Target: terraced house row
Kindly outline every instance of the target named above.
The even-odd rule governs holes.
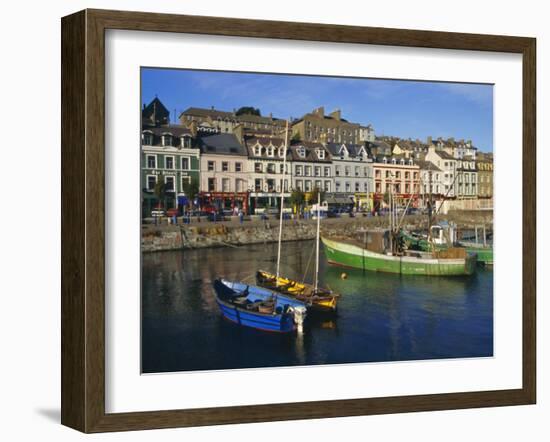
[[[248,213],[278,207],[281,191],[288,199],[292,191],[301,190],[307,197],[315,189],[323,190],[326,203],[362,210],[376,210],[384,205],[385,195],[392,193],[397,200],[415,207],[423,206],[430,200],[492,198],[492,154],[479,153],[471,141],[428,138],[426,142],[392,137],[376,137],[372,126],[352,123],[342,118],[339,110],[325,116],[323,107],[288,123],[283,119],[209,109],[190,108],[181,113],[178,124],[170,124],[170,113],[159,99],[155,99],[142,109],[141,159],[143,216],[147,216],[159,202],[158,183],[164,184],[163,202],[169,209],[190,205],[212,205],[225,210],[240,208]],[[286,146],[285,135],[290,140]]]

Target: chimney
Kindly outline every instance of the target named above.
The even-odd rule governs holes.
[[[339,121],[341,120],[341,110],[339,109],[337,109],[330,113],[330,117],[331,117]]]
[[[211,109],[211,110],[215,110],[215,108],[212,104]]]
[[[325,107],[321,106],[312,111],[312,113],[318,116],[323,117],[324,117],[324,108]]]
[[[429,145],[433,144],[432,140],[432,136],[428,136],[427,139],[427,144]]]
[[[244,144],[244,128],[242,124],[239,124],[233,127],[233,133],[237,138],[241,144]]]

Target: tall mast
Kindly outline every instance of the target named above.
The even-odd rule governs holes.
[[[317,215],[317,222],[316,245],[316,265],[315,274],[314,289],[314,293],[316,293],[318,289],[318,285],[319,263],[319,251],[320,229],[320,195],[321,191],[322,190],[318,189]]]
[[[280,210],[279,230],[278,243],[277,261],[276,276],[276,284],[278,284],[280,272],[281,245],[282,239],[283,210],[284,204],[284,185],[286,174],[286,161],[287,155],[288,133],[289,128],[288,125],[288,120],[286,121],[285,140],[284,148],[283,171],[283,175],[281,181],[280,189],[281,193]]]

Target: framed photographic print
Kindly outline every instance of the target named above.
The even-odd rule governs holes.
[[[62,19],[62,423],[85,432],[97,432],[530,404],[536,399],[535,303],[536,261],[535,40],[531,38],[95,10],[85,10]]]

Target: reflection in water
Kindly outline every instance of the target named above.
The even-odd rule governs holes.
[[[303,336],[273,334],[237,326],[224,320],[219,313],[210,283],[219,276],[253,283],[256,269],[275,270],[277,244],[238,247],[144,254],[142,261],[142,372],[159,372],[324,364],[445,358],[491,356],[493,351],[493,276],[491,271],[480,269],[470,277],[419,277],[346,270],[347,279],[341,279],[342,269],[328,266],[323,260],[320,267],[321,283],[342,294],[336,316],[310,314],[307,318]],[[300,280],[306,272],[306,280],[312,281],[313,265],[308,263],[313,245],[312,241],[284,243],[281,273]]]

